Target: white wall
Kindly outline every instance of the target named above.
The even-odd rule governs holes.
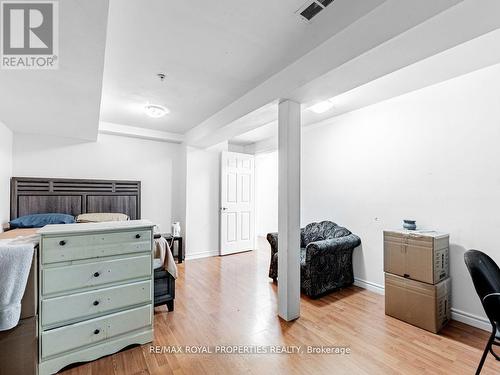
[[[195,258],[218,255],[219,253],[219,219],[220,197],[220,153],[228,148],[227,141],[208,149],[200,149],[193,147],[187,147],[186,197],[186,257],[191,259]]]
[[[0,122],[0,232],[3,231],[3,228],[9,220],[10,216],[10,177],[12,177],[12,159],[13,139],[13,135],[10,129]]]
[[[302,224],[319,220],[330,219],[348,228],[362,238],[362,248],[355,251],[354,269],[356,278],[383,286],[383,251],[382,230],[389,228],[399,228],[404,218],[416,219],[420,228],[450,232],[451,245],[450,254],[452,285],[452,305],[454,317],[473,324],[482,325],[475,317],[485,317],[463,261],[463,255],[466,249],[476,248],[486,252],[500,264],[500,249],[497,234],[500,223],[500,146],[500,64],[326,121],[322,124],[305,129],[303,136],[302,157]],[[273,209],[259,215],[274,223],[277,211]],[[270,226],[259,230],[265,232],[274,229]],[[267,170],[268,181],[273,174]]]
[[[142,194],[142,218],[151,220],[159,225],[162,230],[170,232],[171,221],[180,220],[181,214],[181,207],[177,202],[180,195],[181,184],[175,182],[180,173],[177,168],[181,153],[181,146],[176,144],[133,138],[110,135],[100,134],[97,142],[83,142],[70,139],[35,135],[15,134],[14,141],[14,149],[13,174],[17,176],[113,179],[120,179],[141,180]]]
[[[255,227],[257,236],[265,236],[270,232],[278,232],[278,151],[255,155],[255,198],[256,202],[255,207],[256,223]]]

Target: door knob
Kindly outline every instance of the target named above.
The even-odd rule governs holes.
[[[227,210],[227,207],[221,207],[222,212],[223,211]]]

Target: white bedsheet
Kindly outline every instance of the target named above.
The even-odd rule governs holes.
[[[28,236],[11,239],[0,240],[0,331],[8,330],[16,326],[19,321],[21,310],[21,302],[25,289],[31,266],[35,245],[38,240],[38,236]]]

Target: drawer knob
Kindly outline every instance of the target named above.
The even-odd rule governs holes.
[[[100,275],[100,273],[98,272],[96,272],[92,275],[95,277],[99,277]]]
[[[96,335],[100,333],[100,330],[99,329],[95,329],[94,332],[95,336]]]
[[[97,300],[96,299],[93,303],[94,306],[98,306],[99,305],[99,301]]]
[[[135,238],[139,239],[140,237],[141,239],[141,235],[140,234],[136,234]]]
[[[66,243],[66,241],[65,240],[61,240],[59,243],[60,246],[64,246]]]

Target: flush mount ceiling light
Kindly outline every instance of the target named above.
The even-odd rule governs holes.
[[[154,118],[160,118],[171,112],[166,107],[156,104],[152,104],[148,103],[144,108],[144,111],[149,117]],[[156,74],[156,76],[162,84],[165,81],[166,75],[165,73],[160,73]]]
[[[149,117],[154,118],[160,118],[164,116],[170,112],[168,109],[160,105],[150,104],[149,104],[144,107],[145,114],[146,113]]]
[[[334,105],[332,100],[326,100],[315,104],[308,108],[310,110],[315,113],[320,114],[321,114],[333,108]]]

